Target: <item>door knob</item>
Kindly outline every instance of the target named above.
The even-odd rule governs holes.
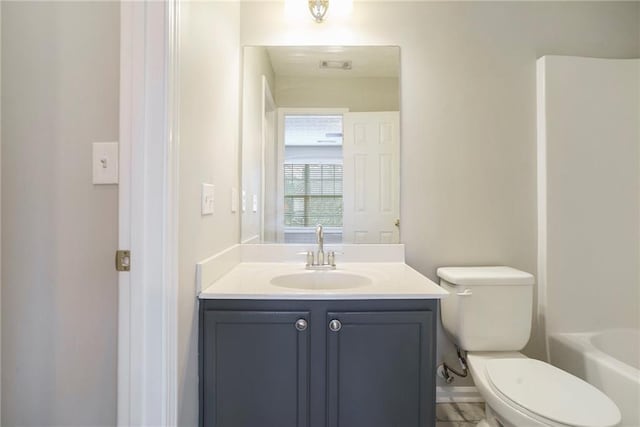
[[[295,326],[298,331],[302,331],[306,330],[308,325],[306,320],[304,319],[298,319],[295,324]]]
[[[334,332],[338,332],[341,328],[342,326],[340,321],[336,319],[329,321],[329,329]]]

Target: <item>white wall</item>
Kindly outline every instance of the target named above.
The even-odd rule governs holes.
[[[1,187],[1,163],[2,141],[2,101],[1,103],[2,95],[2,46],[2,8],[0,5],[0,379],[2,376],[2,362],[1,330],[2,332],[1,324],[2,312],[1,308],[2,306],[1,297],[2,281],[1,266],[2,262],[1,249],[1,241],[2,229],[1,225],[2,221],[1,200]],[[0,382],[0,423],[2,418],[1,404],[2,400],[2,388]]]
[[[198,326],[195,263],[239,242],[239,214],[231,214],[231,188],[239,188],[239,171],[240,65],[241,51],[239,41],[239,4],[235,2],[180,2],[180,118],[179,154],[180,158],[179,187],[180,206],[179,217],[179,322],[178,326],[179,370],[179,426],[196,426],[198,421],[198,367],[197,360]],[[200,186],[204,181],[215,185],[215,214],[208,216],[200,216]]]
[[[352,17],[345,20],[334,19],[329,15],[325,24],[317,25],[309,19],[288,21],[281,2],[242,2],[242,45],[327,45],[372,44],[401,46],[401,196],[401,239],[406,245],[408,263],[434,280],[437,266],[504,264],[535,273],[537,257],[536,210],[536,59],[548,53],[608,57],[637,57],[640,53],[638,2],[354,2]],[[545,357],[542,332],[534,325],[533,337],[525,351],[532,356]],[[451,345],[442,338],[440,352],[451,353]]]
[[[351,112],[388,111],[398,111],[400,99],[399,94],[399,80],[395,78],[342,78],[277,76],[276,80],[275,95],[279,107],[310,107],[329,108],[334,107],[349,108]]]
[[[92,141],[116,141],[118,137],[119,85],[119,4],[114,2],[65,3],[61,2],[2,2],[2,71],[2,309],[2,426],[89,425],[114,425],[116,420],[117,277],[113,262],[117,241],[117,186],[92,186],[91,145]]]
[[[542,314],[546,319],[548,333],[561,332],[592,331],[618,327],[637,328],[640,324],[640,60],[611,60],[550,56],[540,60],[538,74],[540,95],[539,116],[545,120],[540,124],[539,145],[540,155],[539,172],[542,179],[539,197],[540,217],[540,265],[545,270],[546,308]]]
[[[242,110],[242,147],[241,152],[242,174],[242,188],[246,191],[247,203],[247,210],[242,214],[241,241],[243,242],[260,235],[260,208],[262,193],[262,141],[263,93],[262,78],[265,77],[274,96],[276,78],[267,51],[265,47],[245,47],[243,57]],[[252,211],[252,198],[255,194],[257,198],[259,208],[257,213]]]

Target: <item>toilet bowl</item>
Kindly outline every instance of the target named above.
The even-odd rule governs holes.
[[[485,400],[487,407],[487,418],[478,426],[495,427],[501,426],[508,427],[613,427],[620,423],[621,416],[617,406],[603,393],[596,388],[580,379],[544,362],[528,358],[519,352],[483,353],[468,353],[467,359],[476,387]]]
[[[486,417],[477,427],[613,427],[621,422],[621,414],[614,402],[598,389],[580,379],[545,362],[528,358],[519,352],[528,341],[531,329],[533,275],[507,267],[446,267],[437,270],[441,286],[449,291],[450,295],[441,302],[441,317],[445,331],[460,349],[467,351],[467,364],[479,392],[486,401]]]

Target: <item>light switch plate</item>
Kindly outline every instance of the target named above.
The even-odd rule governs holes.
[[[93,184],[118,184],[119,173],[118,156],[118,142],[94,142],[92,146],[92,160]]]
[[[231,193],[231,211],[232,213],[236,213],[238,209],[238,205],[239,201],[238,192],[237,188],[232,188]]]
[[[242,197],[241,204],[243,214],[245,211],[246,213],[247,198],[246,191],[244,190],[242,190]]]
[[[214,213],[215,192],[215,188],[213,184],[208,184],[204,183],[202,184],[201,199],[201,215],[210,215]]]
[[[256,194],[254,194],[252,200],[252,210],[255,214],[257,212],[258,208],[258,199]]]

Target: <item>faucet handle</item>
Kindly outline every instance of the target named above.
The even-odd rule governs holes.
[[[327,261],[328,265],[333,266],[335,266],[335,251],[330,251],[328,252]]]
[[[297,255],[306,255],[306,266],[312,266],[314,263],[314,255],[313,251],[304,251],[302,252],[298,252]]]
[[[335,255],[338,254],[340,254],[341,255],[345,253],[341,251],[337,251],[331,250],[333,251],[329,251],[327,256],[328,264],[334,267],[336,266],[335,261]]]

